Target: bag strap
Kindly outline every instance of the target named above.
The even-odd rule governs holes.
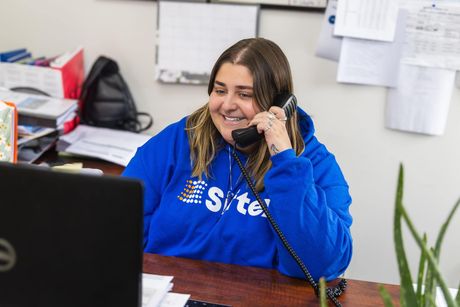
[[[137,131],[141,132],[146,130],[150,128],[153,124],[153,118],[149,113],[145,112],[137,112],[136,117],[137,117],[137,121],[139,124],[139,130]],[[146,117],[148,118],[148,122],[143,128],[139,120],[139,117]]]

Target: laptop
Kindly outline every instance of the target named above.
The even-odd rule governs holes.
[[[99,176],[64,173],[37,166],[14,165],[0,162],[0,306],[5,307],[34,306],[38,307],[69,306],[141,306],[142,239],[143,192],[141,183],[131,179],[112,176]]]

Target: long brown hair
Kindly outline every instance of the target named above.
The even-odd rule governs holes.
[[[292,78],[288,60],[278,45],[271,41],[263,38],[252,38],[242,40],[225,50],[216,62],[212,70],[208,87],[208,95],[212,93],[217,72],[224,63],[238,64],[247,67],[252,74],[254,99],[260,110],[265,111],[269,109],[276,94],[284,92],[293,93]],[[190,144],[192,167],[193,165],[192,175],[201,178],[204,173],[207,177],[212,176],[209,167],[223,144],[222,138],[211,118],[208,103],[190,115],[187,120],[186,127]],[[259,192],[264,188],[263,178],[271,166],[269,149],[265,141],[261,141],[249,155],[246,166],[256,182],[256,187]],[[297,114],[295,114],[285,123],[293,148],[298,156],[304,150],[304,143],[297,124]]]

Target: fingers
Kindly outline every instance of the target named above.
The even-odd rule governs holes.
[[[283,109],[279,107],[275,106],[273,106],[269,109],[269,113],[273,114],[277,119],[286,122],[287,120],[287,118]]]
[[[257,126],[258,133],[264,134],[264,137],[269,149],[270,154],[273,155],[292,147],[288,133],[286,127],[286,117],[284,111],[280,108],[270,108],[270,111],[266,111],[257,113],[249,124]]]
[[[256,125],[260,133],[269,131],[271,129],[276,126],[278,128],[276,129],[284,128],[284,124],[285,125],[284,121],[279,119],[276,115],[270,112],[260,112],[255,116],[249,124],[250,125]]]

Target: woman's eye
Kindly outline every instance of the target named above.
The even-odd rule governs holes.
[[[214,92],[219,95],[221,95],[225,94],[225,91],[222,89],[214,89]]]
[[[252,99],[253,96],[252,93],[241,92],[240,95],[243,99]]]

